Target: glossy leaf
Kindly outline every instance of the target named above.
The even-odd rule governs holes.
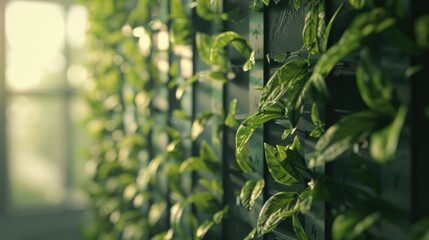
[[[238,124],[236,120],[235,121],[235,116],[237,101],[237,99],[233,99],[230,103],[229,107],[229,111],[225,120],[225,125],[232,128],[233,127],[234,127]]]
[[[264,187],[265,183],[263,179],[259,179],[261,180],[248,180],[243,186],[240,193],[240,199],[242,204],[247,210],[251,210],[257,199],[262,192],[262,191]]]
[[[302,37],[304,41],[304,46],[308,49],[311,54],[315,54],[319,53],[319,40],[318,36],[319,18],[319,6],[318,8],[319,2],[315,1],[311,1],[309,9],[306,14],[303,31],[302,36]]]
[[[316,150],[314,155],[310,162],[310,168],[333,160],[353,146],[353,144],[358,143],[366,139],[374,130],[379,116],[377,113],[371,111],[355,112],[347,116],[342,119],[337,123],[330,127],[319,140],[316,145]]]
[[[371,110],[391,115],[395,114],[395,109],[391,102],[392,100],[393,88],[390,83],[382,69],[378,65],[374,60],[369,51],[370,50],[366,48],[361,51],[361,59],[360,64],[357,69],[356,75],[358,88],[363,100],[368,106]]]
[[[242,68],[244,72],[245,71],[248,71],[252,69],[255,65],[256,64],[255,59],[255,51],[253,50],[250,55],[248,59],[244,64]]]
[[[396,151],[401,131],[405,121],[407,114],[407,107],[403,105],[398,109],[396,116],[392,122],[388,125],[382,129],[375,132],[371,135],[370,150],[371,155],[374,160],[380,163],[384,163],[389,160],[392,159]]]
[[[308,72],[308,62],[303,59],[296,59],[285,64],[274,73],[262,90],[261,97],[259,101],[259,109],[263,109],[266,105],[276,101],[282,97],[288,92],[286,104],[294,107],[300,104],[299,97],[302,93],[301,90],[303,86],[308,79],[307,70]]]
[[[311,115],[311,119],[313,124],[318,127],[323,127],[323,123],[322,122],[320,119],[319,114],[316,103],[315,102],[312,104]]]
[[[245,40],[242,36],[235,32],[231,31],[227,31],[220,34],[216,37],[213,44],[211,49],[210,50],[210,60],[211,62],[215,61],[226,46],[230,44],[240,53],[245,57],[248,58],[250,57],[252,50],[246,39]]]
[[[265,155],[268,169],[272,177],[278,182],[286,185],[290,185],[294,183],[301,182],[305,182],[305,176],[308,171],[307,167],[306,167],[304,158],[300,155],[297,149],[292,149],[288,147],[277,146],[277,148],[272,147],[268,144],[264,143]]]
[[[284,140],[291,134],[291,129],[285,129],[282,134],[281,139]]]
[[[285,110],[280,104],[276,103],[269,103],[265,108],[260,110],[249,117],[240,125],[236,133],[236,156],[237,162],[241,169],[245,172],[253,172],[253,165],[250,160],[247,156],[245,146],[251,136],[256,129],[264,123],[270,120],[283,117],[285,116]]]
[[[299,151],[300,149],[300,145],[301,147],[300,142],[300,141],[298,137],[299,136],[295,136],[292,144],[291,147],[292,150],[296,150]]]
[[[191,127],[191,140],[196,140],[200,134],[201,134],[204,129],[204,127],[209,119],[214,115],[214,114],[210,112],[205,112],[207,113],[203,113],[194,120]]]
[[[197,51],[199,55],[201,60],[203,60],[206,64],[210,64],[214,61],[210,61],[210,50],[213,43],[213,39],[211,36],[201,32],[197,32],[195,37],[196,41],[196,45]]]
[[[344,5],[344,2],[340,4],[340,5],[334,13],[328,23],[325,29],[324,34],[323,40],[321,44],[322,51],[325,52],[328,46],[328,42],[331,29],[335,19],[340,11]]]
[[[179,86],[176,90],[176,97],[178,100],[182,98],[184,91],[185,93],[186,88],[190,86],[195,82],[199,80],[199,76],[197,75],[195,75],[189,78],[179,85]]]
[[[334,240],[339,240],[354,239],[357,237],[370,227],[374,225],[381,217],[381,213],[377,212],[368,213],[364,211],[351,210],[341,214],[335,218],[332,228],[332,235]]]
[[[221,222],[227,215],[229,211],[229,207],[227,206],[226,205],[223,209],[217,212],[213,215],[213,221],[217,224],[221,223]]]
[[[309,137],[319,138],[322,134],[323,133],[321,129],[317,127],[311,131],[309,135],[311,136]]]
[[[292,215],[292,223],[294,231],[298,240],[308,240],[308,238],[302,225],[301,224],[300,220],[298,219],[297,214],[293,214],[295,215]]]
[[[314,102],[312,106],[311,113],[311,118],[312,122],[315,126],[315,128],[311,131],[310,136],[313,137],[317,138],[320,137],[324,130],[324,125],[320,119],[316,103]]]
[[[195,234],[196,234],[197,239],[202,239],[210,229],[215,223],[213,220],[210,220],[206,219],[197,229]]]
[[[319,59],[313,70],[310,80],[318,90],[320,92],[325,95],[329,95],[327,89],[324,79],[332,70],[339,61],[360,47],[365,39],[373,35],[381,32],[389,28],[395,24],[395,19],[390,16],[388,11],[380,8],[375,8],[373,10],[359,14],[353,21],[344,33],[340,40],[326,51]]]
[[[257,222],[257,231],[258,237],[271,231],[282,221],[296,213],[297,209],[297,200],[298,196],[297,193],[291,192],[279,192],[272,196],[266,201],[259,214]]]

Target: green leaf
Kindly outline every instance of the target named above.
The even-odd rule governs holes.
[[[310,136],[313,137],[317,138],[320,137],[323,132],[324,128],[324,125],[320,119],[316,103],[314,102],[312,106],[311,113],[311,118],[312,122],[316,127],[311,131]]]
[[[173,112],[173,116],[178,119],[185,120],[189,120],[190,118],[190,116],[186,115],[188,114],[183,111],[184,110],[177,109],[176,108]]]
[[[318,29],[319,25],[319,9],[318,5],[321,3],[315,1],[311,1],[310,3],[310,7],[306,14],[302,37],[304,41],[304,46],[309,50],[311,54],[315,54],[319,53]]]
[[[200,145],[199,153],[201,158],[205,160],[216,162],[219,162],[219,159],[209,144],[204,140],[203,140]]]
[[[264,5],[268,6],[270,2],[270,0],[263,0],[261,1],[265,4]]]
[[[359,9],[363,8],[365,4],[365,0],[348,0],[348,1],[355,9]]]
[[[344,5],[344,2],[340,4],[340,5],[332,16],[325,29],[324,36],[322,42],[322,49],[320,49],[324,52],[326,51],[328,44],[329,37],[332,26],[338,14]]]
[[[209,220],[207,219],[197,228],[196,233],[197,240],[198,239],[202,239],[205,235],[215,223],[213,220]]]
[[[191,128],[191,140],[193,141],[197,139],[204,129],[204,127],[209,119],[214,115],[214,114],[210,112],[205,112],[207,113],[203,113],[193,121]]]
[[[248,58],[251,56],[252,49],[248,43],[247,40],[237,33],[232,31],[228,31],[220,34],[216,37],[212,46],[210,50],[210,62],[214,62],[223,51],[223,50],[228,44],[232,44],[233,47],[240,53],[245,57]]]
[[[304,182],[306,173],[308,170],[305,164],[305,160],[299,153],[297,149],[293,149],[286,147],[277,146],[277,148],[272,147],[268,144],[264,143],[265,155],[268,169],[272,177],[278,182],[282,184],[289,185],[299,182]]]
[[[393,88],[389,80],[383,71],[376,62],[371,55],[369,48],[363,48],[361,52],[360,64],[358,66],[356,71],[357,85],[362,98],[369,108],[373,110],[378,112],[387,114],[392,116],[395,112],[395,107],[391,104],[393,92]]]
[[[250,55],[248,59],[245,63],[242,68],[244,72],[245,71],[248,71],[252,69],[255,65],[256,64],[255,59],[255,51],[253,50]]]
[[[238,124],[236,120],[235,121],[235,116],[237,101],[237,99],[234,99],[230,102],[229,107],[229,111],[225,120],[225,125],[231,128],[235,127]]]
[[[323,123],[322,122],[320,119],[316,103],[315,102],[312,104],[311,115],[311,119],[313,124],[317,127],[323,127]]]
[[[323,133],[321,129],[317,127],[310,132],[310,137],[319,138],[322,134]]]
[[[299,136],[295,136],[293,142],[291,146],[291,149],[299,151],[300,149],[300,141],[298,137]]]
[[[166,237],[170,234],[169,233],[168,231],[164,231],[166,232],[162,232],[157,234],[150,239],[153,240],[161,240],[170,239]]]
[[[373,10],[359,14],[353,21],[344,33],[340,40],[326,51],[319,59],[315,66],[312,74],[310,80],[318,90],[320,92],[325,95],[328,95],[328,91],[324,79],[331,71],[338,62],[361,46],[364,40],[393,26],[396,22],[394,18],[390,17],[389,12],[381,8],[375,8]]]
[[[416,223],[413,224],[411,230],[409,239],[412,240],[428,240],[429,238],[429,218],[426,217],[426,218],[421,219]]]
[[[180,0],[170,0],[171,6],[172,12],[171,10],[171,15],[172,19],[169,30],[170,30],[170,40],[173,46],[183,45],[187,45],[192,44],[193,30],[192,25],[183,5],[181,4]]]
[[[333,160],[349,149],[356,143],[358,143],[366,139],[374,130],[379,116],[376,112],[371,111],[355,112],[347,116],[342,119],[337,123],[330,127],[319,140],[316,145],[316,150],[314,155],[309,164],[312,167]]]
[[[290,0],[289,4],[293,3],[293,7],[295,11],[299,10],[301,7],[301,0]]]
[[[313,203],[314,196],[313,195],[314,191],[314,187],[307,187],[305,190],[300,193],[299,198],[300,199],[298,209],[299,207],[299,211],[304,214],[308,212],[310,210]],[[313,181],[312,183],[314,183]]]
[[[375,224],[381,217],[381,213],[377,212],[368,213],[364,211],[351,210],[338,215],[335,219],[332,228],[332,234],[334,240],[339,240],[354,239],[364,232],[367,229]]]
[[[228,214],[229,210],[229,207],[227,206],[226,205],[223,209],[217,212],[213,215],[213,220],[216,224],[220,224],[224,217]]]
[[[297,214],[293,214],[295,215],[292,215],[292,222],[294,231],[298,239],[299,240],[308,240],[308,238],[302,225],[301,224],[300,220],[298,219]]]
[[[208,71],[210,72],[206,72],[205,78],[209,80],[215,81],[216,82],[225,83],[229,80],[226,77],[226,73],[222,71]]]
[[[222,13],[222,16],[219,12],[219,6],[215,3],[217,3],[217,1],[203,0],[197,0],[197,2],[196,11],[199,17],[208,21],[215,20],[217,21],[221,19],[224,20],[228,20],[229,18],[228,14],[226,13]]]
[[[265,108],[261,109],[252,115],[247,118],[239,127],[236,133],[236,156],[237,162],[240,168],[245,172],[253,172],[253,165],[248,156],[247,149],[244,148],[246,144],[253,133],[259,126],[268,121],[274,119],[284,117],[286,113],[284,107],[277,103],[268,103]]]
[[[148,217],[148,221],[151,226],[154,226],[160,219],[165,212],[166,212],[167,204],[165,201],[158,201],[160,202],[153,203],[150,207]]]
[[[196,39],[196,45],[197,51],[201,59],[202,60],[207,64],[211,64],[212,61],[210,61],[210,50],[213,43],[213,38],[210,36],[201,32],[197,32],[195,37]]]
[[[300,105],[301,101],[300,95],[301,95],[303,86],[308,79],[308,62],[303,59],[296,59],[285,64],[276,71],[264,87],[259,101],[259,109],[263,109],[266,105],[276,101],[282,97],[287,93],[286,96],[287,100],[286,101],[287,106],[294,108],[299,105]]]
[[[179,86],[176,90],[176,97],[178,100],[181,99],[181,98],[187,87],[191,85],[195,82],[199,80],[199,76],[197,74],[193,76],[186,80],[182,83]]]
[[[201,157],[190,157],[184,161],[180,166],[179,170],[181,173],[193,171],[202,171],[211,172],[213,173],[218,172],[221,170],[221,166],[219,162],[212,161],[206,160]]]
[[[256,227],[258,236],[265,234],[273,230],[280,222],[293,215],[297,210],[298,194],[293,192],[279,192],[272,196],[266,201],[259,214]]]
[[[424,15],[417,18],[414,24],[414,30],[415,34],[416,42],[418,46],[426,49],[429,48],[429,15]]]
[[[265,183],[263,179],[259,179],[261,180],[248,180],[243,186],[240,193],[240,199],[242,204],[247,210],[251,210],[251,209],[255,203],[256,200],[262,192],[262,191],[264,187]]]
[[[282,134],[281,139],[284,140],[290,135],[292,130],[290,129],[285,129]]]
[[[192,201],[198,212],[214,212],[221,207],[217,198],[218,197],[212,194],[214,193],[206,192],[197,192],[195,193],[189,197]]]
[[[212,189],[212,184],[209,180],[204,178],[200,178],[198,181],[200,185],[201,185],[207,189],[207,190],[211,191]]]
[[[182,139],[178,138],[180,139],[176,139],[172,141],[168,144],[166,148],[166,152],[169,152],[170,153],[175,151],[176,150],[178,145],[182,142]]]
[[[405,121],[407,114],[407,106],[402,105],[397,112],[396,116],[392,122],[384,128],[373,133],[370,140],[370,151],[372,158],[376,161],[380,163],[384,163],[389,160],[392,159],[396,151],[402,127]]]

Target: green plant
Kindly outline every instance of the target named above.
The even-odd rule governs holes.
[[[94,85],[87,96],[92,109],[92,119],[89,126],[91,132],[99,142],[91,151],[92,180],[88,185],[92,208],[87,217],[88,226],[84,231],[88,239],[200,239],[210,234],[210,230],[228,216],[229,208],[223,202],[222,171],[224,167],[219,155],[220,129],[224,126],[234,129],[239,122],[234,118],[238,99],[230,101],[228,114],[222,109],[192,112],[186,104],[194,87],[203,84],[213,84],[220,88],[231,80],[233,70],[228,57],[228,47],[232,47],[246,60],[242,66],[242,71],[253,71],[256,65],[255,52],[244,37],[233,31],[220,32],[223,21],[233,21],[237,12],[221,12],[220,1],[196,0],[195,12],[199,18],[212,21],[214,30],[210,34],[200,32],[194,28],[191,15],[190,1],[173,0],[167,1],[144,0],[128,1],[88,1],[91,26],[89,34],[94,60],[91,64],[91,75]],[[273,194],[263,205],[256,224],[245,239],[249,239],[269,233],[281,222],[290,217],[297,239],[308,239],[299,217],[310,213],[314,205],[326,202],[331,203],[333,220],[332,233],[334,239],[372,238],[371,228],[380,221],[395,224],[399,214],[388,202],[377,195],[377,185],[371,169],[356,150],[368,144],[371,159],[382,168],[394,157],[402,129],[407,120],[408,106],[397,97],[396,84],[380,62],[376,42],[390,35],[396,36],[389,43],[403,55],[418,55],[428,49],[429,16],[422,16],[413,22],[415,41],[403,34],[406,18],[396,5],[396,1],[375,1],[353,0],[343,1],[326,23],[325,0],[289,0],[291,8],[305,10],[304,26],[302,30],[302,48],[274,56],[273,60],[282,65],[271,77],[262,89],[257,111],[251,114],[237,127],[235,155],[238,167],[251,178],[244,183],[239,194],[240,200],[245,209],[251,210],[264,189],[266,182],[253,174],[255,168],[247,148],[248,141],[259,127],[272,120],[284,120],[289,123],[281,137],[285,144],[263,144],[267,169],[273,180],[294,189]],[[356,84],[366,109],[349,114],[327,127],[319,114],[319,108],[330,95],[326,80],[337,65],[355,52],[359,57],[356,73]],[[314,167],[340,159],[348,159],[353,177],[363,185],[363,189],[347,182],[339,182],[323,173],[314,171]],[[348,4],[355,9],[356,16],[337,42],[329,42],[331,29],[339,12]],[[299,132],[317,139],[314,153],[308,163],[302,155]],[[180,66],[181,62],[198,56],[205,67],[188,75]],[[309,112],[313,128],[302,132],[298,123],[305,111]],[[268,0],[253,0],[249,10],[258,11],[277,3]],[[423,229],[427,222],[423,221],[413,228],[412,239],[423,239],[428,234]],[[423,67],[419,62],[403,73],[404,77],[418,73]],[[212,142],[202,138],[207,125],[212,125]],[[304,102],[311,102],[311,109],[306,109]],[[197,53],[189,53],[193,43]]]

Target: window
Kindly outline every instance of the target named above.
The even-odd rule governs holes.
[[[84,173],[85,148],[90,144],[82,123],[87,110],[82,92],[86,78],[86,71],[83,65],[85,54],[86,10],[83,6],[71,4],[65,1],[19,0],[10,0],[2,4],[3,19],[1,28],[2,34],[3,67],[4,71],[1,77],[1,115],[0,122],[2,126],[0,147],[1,157],[1,185],[2,203],[5,207],[3,218],[41,214],[65,212],[84,207],[84,195],[80,187],[84,181]]]

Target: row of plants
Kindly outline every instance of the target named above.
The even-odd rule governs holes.
[[[194,34],[191,19],[192,9],[186,7],[190,2],[177,0],[165,1],[146,0],[114,1],[85,1],[89,10],[90,22],[89,37],[91,53],[91,78],[87,98],[92,110],[92,115],[88,121],[89,130],[98,143],[90,149],[91,157],[88,163],[91,179],[86,187],[91,200],[90,209],[84,218],[83,234],[86,239],[202,239],[209,230],[218,226],[228,211],[228,207],[222,205],[222,164],[218,152],[220,140],[219,130],[225,125],[235,124],[234,115],[215,110],[197,113],[192,111],[192,85],[197,81],[226,82],[223,75],[226,63],[222,57],[208,58],[207,47],[212,41],[211,36],[201,33]],[[192,45],[196,42],[201,57],[212,68],[189,77],[189,67],[192,72]],[[210,19],[219,12],[207,1],[201,1],[196,10],[199,16]],[[199,138],[208,122],[215,131],[211,141]],[[219,231],[214,231],[212,238],[216,239]]]
[[[258,110],[241,123],[236,133],[236,160],[244,173],[254,172],[251,160],[246,153],[246,144],[254,131],[263,124],[274,119],[288,119],[291,123],[290,129],[285,129],[282,139],[292,138],[286,146],[264,144],[267,169],[276,182],[290,186],[298,183],[307,187],[300,191],[285,191],[274,194],[265,202],[260,212],[257,224],[248,239],[271,232],[278,224],[288,218],[292,218],[292,225],[298,239],[308,239],[297,215],[306,215],[317,203],[331,203],[333,214],[332,239],[378,238],[385,239],[393,237],[376,231],[384,224],[393,224],[400,230],[402,238],[407,236],[411,239],[427,239],[426,220],[416,224],[411,232],[408,226],[401,225],[400,219],[408,218],[406,213],[401,213],[388,199],[384,199],[379,195],[380,190],[371,165],[365,161],[362,153],[368,149],[372,160],[382,167],[394,158],[401,132],[407,118],[408,106],[398,96],[397,85],[381,63],[384,54],[379,48],[380,43],[386,44],[407,57],[411,58],[424,54],[428,49],[420,38],[427,38],[422,26],[427,24],[426,16],[420,17],[414,23],[407,22],[407,15],[399,6],[401,1],[349,1],[340,4],[330,19],[326,21],[325,1],[291,1],[295,11],[305,7],[305,21],[302,33],[303,49],[297,49],[295,57],[288,57],[283,65],[275,72],[262,89]],[[326,84],[326,78],[338,64],[352,54],[360,54],[356,71],[356,83],[361,97],[367,108],[363,111],[354,112],[342,118],[327,129],[319,117],[318,108],[315,99],[311,109],[311,120],[315,128],[306,134],[310,137],[318,138],[313,155],[307,163],[300,152],[300,141],[297,135],[297,124],[304,109],[304,99],[312,99],[329,98],[329,90]],[[338,181],[325,174],[310,170],[326,163],[344,158],[350,162],[355,182]],[[350,4],[358,13],[337,42],[328,45],[331,27],[344,4]],[[263,178],[255,184],[255,180],[249,180],[242,189],[242,201],[246,203],[255,198],[262,192]],[[423,67],[417,63],[402,73],[402,78],[409,78]],[[255,2],[253,6],[269,5],[270,1]],[[414,26],[414,32],[409,32],[408,26]]]
[[[255,54],[245,37],[231,31],[217,33],[226,21],[236,21],[245,13],[237,11],[222,12],[220,1],[94,0],[84,2],[89,7],[92,85],[87,98],[93,113],[88,123],[89,129],[98,143],[90,149],[91,159],[88,165],[91,171],[91,180],[87,186],[91,201],[91,209],[85,219],[84,236],[89,239],[183,239],[220,238],[219,224],[228,214],[229,207],[223,203],[222,171],[224,171],[222,156],[221,141],[223,127],[235,128],[238,124],[235,118],[236,99],[229,103],[228,113],[221,108],[199,113],[193,110],[193,89],[200,84],[226,84],[233,80],[231,64],[228,59],[228,46],[232,47],[246,58],[242,71],[250,71],[255,65]],[[247,240],[273,231],[279,223],[290,217],[297,239],[308,239],[300,218],[313,210],[316,204],[331,203],[333,212],[332,235],[334,239],[383,238],[376,229],[383,223],[398,225],[397,219],[403,217],[388,200],[380,198],[377,184],[369,163],[363,160],[362,151],[368,150],[372,160],[382,168],[394,158],[402,128],[406,122],[409,106],[398,97],[397,85],[381,63],[382,56],[377,43],[384,42],[408,58],[419,56],[427,51],[429,44],[427,36],[429,17],[423,16],[410,23],[407,13],[398,8],[400,1],[381,1],[349,0],[339,5],[328,20],[324,0],[294,0],[289,3],[297,11],[303,8],[306,13],[302,33],[303,48],[274,61],[283,64],[271,77],[262,89],[257,111],[239,124],[236,134],[236,160],[239,167],[246,175],[255,171],[246,144],[256,129],[272,119],[287,119],[292,126],[284,131],[282,139],[291,144],[274,146],[264,143],[266,165],[271,176],[276,182],[289,186],[304,186],[302,191],[285,191],[274,194],[264,203],[253,231],[248,234]],[[356,69],[356,84],[367,109],[349,114],[327,128],[319,116],[320,98],[330,99],[326,79],[337,64],[352,54],[359,54],[359,63]],[[314,129],[305,135],[318,140],[312,158],[306,161],[302,154],[297,124],[304,113],[304,101],[314,101],[310,110]],[[349,161],[356,179],[363,187],[337,181],[324,173],[312,171],[316,167],[341,158]],[[240,196],[243,207],[250,210],[264,189],[264,179],[251,179],[243,185]],[[330,31],[339,12],[351,5],[357,15],[337,41],[331,43]],[[211,34],[195,31],[193,19],[213,21],[215,31]],[[267,7],[275,7],[276,2],[254,0],[247,11],[261,11]],[[415,224],[410,239],[424,239],[427,222]],[[194,57],[205,63],[205,69],[189,75],[189,64]],[[418,62],[403,73],[403,78],[408,78],[422,69]],[[212,131],[210,140],[202,136],[208,123]],[[406,235],[409,231],[408,226],[397,226]],[[416,31],[410,32],[409,26],[413,26]]]

